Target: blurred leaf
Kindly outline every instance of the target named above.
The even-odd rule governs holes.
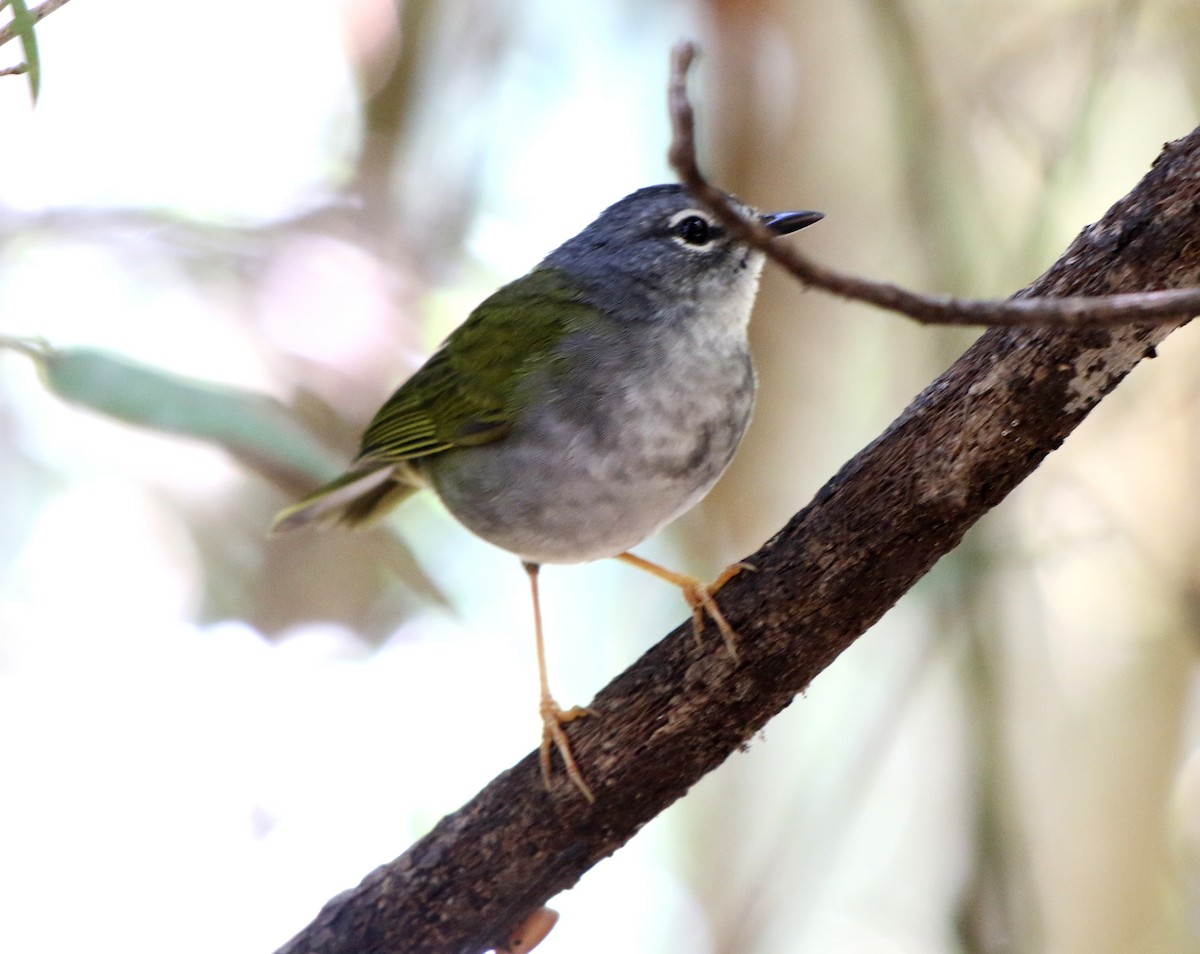
[[[36,21],[30,13],[25,0],[8,0],[13,10],[12,26],[21,39],[33,100],[36,104],[40,85],[40,62],[34,26]]]
[[[269,396],[165,372],[98,349],[79,347],[56,349],[44,343],[3,339],[0,343],[21,351],[33,357],[47,386],[62,399],[134,425],[216,444],[291,491],[331,478],[339,471],[339,462],[303,428],[283,404]]]
[[[0,347],[18,351],[34,360],[46,385],[61,399],[123,422],[220,446],[248,467],[293,494],[305,493],[342,472],[344,462],[313,437],[284,404],[267,395],[183,376],[153,368],[103,350],[85,347],[54,348],[43,341],[0,336]],[[407,585],[441,604],[448,602],[433,581],[426,575],[405,543],[392,532],[394,550],[388,563]]]

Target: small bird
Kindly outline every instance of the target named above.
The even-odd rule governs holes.
[[[363,434],[360,451],[347,472],[277,515],[272,530],[287,531],[313,524],[370,525],[420,488],[430,488],[468,530],[520,558],[531,582],[544,731],[540,751],[543,779],[550,788],[552,746],[559,752],[570,780],[590,802],[594,797],[575,761],[563,726],[590,710],[560,708],[549,691],[538,591],[538,567],[615,557],[679,586],[692,610],[697,637],[708,613],[736,659],[735,636],[712,595],[739,567],[730,568],[710,585],[627,552],[702,499],[729,463],[750,419],[756,384],[746,332],[764,258],[763,253],[736,238],[680,184],[645,187],[618,201],[524,276],[491,294],[382,406]],[[824,217],[810,210],[760,214],[734,199],[735,204],[777,236],[795,232]]]

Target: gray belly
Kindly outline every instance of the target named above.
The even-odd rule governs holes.
[[[421,469],[450,512],[475,534],[529,561],[539,563],[575,563],[613,556],[633,547],[699,501],[709,491],[731,459],[748,423],[754,399],[754,374],[747,354],[743,353],[715,366],[692,370],[684,388],[669,375],[631,396],[628,388],[596,392],[591,400],[550,402],[521,416],[510,433],[495,443],[449,451],[424,461]]]

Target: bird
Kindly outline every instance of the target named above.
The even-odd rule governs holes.
[[[741,567],[736,563],[709,585],[635,555],[630,550],[703,499],[730,462],[751,418],[757,384],[746,333],[765,257],[678,184],[646,186],[617,201],[528,272],[487,297],[384,403],[364,431],[359,452],[342,475],[280,512],[271,527],[276,534],[310,526],[369,527],[418,490],[429,489],[467,530],[519,558],[528,576],[533,608],[543,730],[539,754],[544,785],[552,790],[552,751],[558,752],[569,780],[589,802],[596,798],[574,757],[564,726],[592,711],[560,707],[549,689],[539,597],[539,568],[544,564],[575,564],[616,557],[679,587],[692,610],[694,631],[699,639],[707,616],[714,621],[730,654],[737,659],[736,636],[713,595]],[[761,213],[730,195],[733,206],[759,222],[774,237],[795,233],[824,217],[815,211]]]

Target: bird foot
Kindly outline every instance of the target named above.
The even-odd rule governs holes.
[[[698,646],[702,644],[705,613],[716,624],[731,658],[736,662],[739,658],[736,632],[725,618],[715,598],[715,593],[731,579],[744,570],[754,570],[753,564],[745,563],[735,563],[725,568],[712,583],[706,584],[697,578],[681,574],[678,584],[693,613],[693,632]]]
[[[570,747],[570,742],[562,726],[581,717],[595,714],[592,710],[577,706],[564,711],[551,696],[545,694],[540,705],[540,712],[543,723],[543,734],[540,749],[540,764],[545,788],[551,790],[551,769],[552,747],[556,749],[563,761],[565,770],[569,779],[589,802],[595,802],[595,797],[579,769]]]
[[[617,558],[679,587],[693,614],[693,632],[698,646],[702,645],[704,618],[706,613],[716,624],[731,658],[736,662],[739,658],[737,647],[737,634],[725,618],[715,598],[715,593],[731,579],[744,570],[752,571],[756,569],[752,564],[744,562],[735,563],[725,568],[712,583],[706,584],[694,576],[673,571],[631,553],[617,554]]]
[[[697,647],[702,646],[706,614],[715,622],[729,653],[735,660],[738,656],[736,646],[736,634],[725,618],[707,585],[696,579],[679,585],[684,598],[692,610],[693,634]]]

